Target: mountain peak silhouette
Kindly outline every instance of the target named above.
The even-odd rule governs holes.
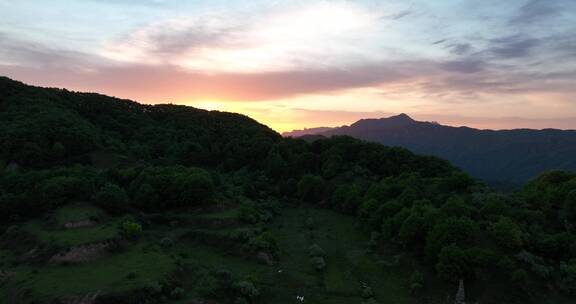
[[[354,123],[350,127],[378,128],[385,127],[402,127],[415,124],[418,122],[413,119],[408,115],[404,113],[398,115],[392,116],[386,118],[372,119],[362,119]]]
[[[383,120],[396,121],[410,122],[414,122],[415,120],[413,119],[408,115],[404,113],[401,113],[401,114],[394,116],[393,116],[386,118],[381,119]]]

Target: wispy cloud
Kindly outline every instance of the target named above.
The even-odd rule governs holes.
[[[471,5],[457,1],[435,1],[415,0],[411,6],[400,0],[381,1],[309,0],[279,1],[160,1],[94,0],[63,6],[69,1],[56,1],[48,5],[42,0],[31,0],[24,2],[0,2],[0,73],[35,84],[93,91],[150,102],[171,102],[193,104],[227,105],[232,110],[249,108],[266,122],[276,122],[289,110],[294,122],[313,118],[305,112],[307,108],[320,116],[342,119],[403,110],[420,113],[464,113],[487,116],[491,106],[506,114],[533,116],[576,116],[574,103],[576,72],[576,0],[545,0],[484,1]],[[101,21],[86,13],[86,5],[101,15]],[[353,114],[341,112],[354,107]],[[91,22],[79,23],[83,18]]]
[[[485,69],[486,63],[480,60],[459,60],[457,61],[450,61],[446,62],[441,65],[445,70],[450,71],[469,74],[470,73],[477,73],[482,71]]]
[[[491,40],[493,45],[489,51],[491,52],[496,56],[502,58],[516,58],[525,57],[529,56],[534,48],[538,47],[541,41],[539,39],[528,37],[524,35],[512,35],[514,36],[509,36],[495,39]]]
[[[12,64],[5,62],[1,70],[8,75],[35,83],[57,86],[72,86],[78,88],[87,88],[112,94],[136,98],[150,102],[171,100],[176,101],[202,99],[221,99],[233,101],[266,101],[310,94],[331,93],[361,88],[385,88],[402,84],[405,96],[411,96],[419,92],[437,102],[455,101],[480,102],[477,97],[482,94],[505,94],[543,92],[554,92],[571,93],[576,91],[571,83],[575,76],[570,70],[548,70],[540,68],[538,72],[512,67],[506,64],[490,64],[483,53],[449,61],[427,59],[411,61],[374,61],[369,64],[361,64],[342,67],[310,67],[277,71],[231,72],[206,73],[168,64],[156,64],[115,61],[108,58],[77,52],[51,48],[38,44],[21,41],[7,35],[0,35],[0,40],[4,46],[0,51],[1,56]],[[541,82],[542,77],[549,79],[545,84]],[[44,75],[52,75],[49,79]]]
[[[44,44],[32,41],[22,40],[11,35],[0,31],[0,63],[19,66],[41,70],[46,68],[63,67],[67,69],[73,69],[84,70],[99,66],[108,60],[104,58],[83,52],[47,46]]]
[[[165,0],[140,0],[136,1],[132,0],[88,0],[93,2],[102,3],[116,5],[122,5],[143,6],[159,6],[167,3],[169,1]]]
[[[549,1],[551,0],[530,0],[520,8],[517,15],[510,19],[510,23],[516,25],[523,25],[535,23],[560,14],[562,10],[564,5],[569,4],[569,1],[559,0]]]
[[[136,29],[131,33],[108,45],[102,54],[112,59],[131,62],[147,62],[153,64],[168,64],[175,65],[191,70],[216,73],[221,72],[251,72],[292,70],[311,66],[340,66],[347,63],[355,64],[370,57],[374,57],[372,43],[379,30],[378,14],[350,2],[320,2],[292,9],[273,10],[256,16],[252,16],[239,13],[224,15],[218,14],[174,19],[155,23]]]
[[[446,47],[450,52],[451,54],[458,55],[465,55],[471,52],[474,48],[470,43],[455,43],[451,44]]]

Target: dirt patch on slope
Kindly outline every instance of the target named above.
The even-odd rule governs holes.
[[[72,247],[65,251],[59,253],[51,258],[50,257],[49,263],[59,264],[64,263],[80,263],[92,261],[101,257],[107,254],[112,244],[109,240],[105,242],[103,242]]]

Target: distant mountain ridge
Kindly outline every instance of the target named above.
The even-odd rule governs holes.
[[[526,129],[500,130],[483,130],[466,127],[455,127],[442,125],[434,122],[427,122],[417,121],[405,114],[400,115],[378,119],[362,119],[348,126],[334,128],[306,135],[320,135],[324,136],[347,135],[365,140],[377,142],[390,146],[400,146],[418,153],[432,155],[446,159],[470,174],[494,185],[513,184],[523,183],[545,171],[556,169],[576,170],[576,130],[544,129],[540,130]]]
[[[315,128],[306,128],[299,130],[295,130],[287,132],[283,132],[281,136],[288,137],[299,137],[307,135],[313,135],[331,130],[335,128],[329,127],[317,127]]]

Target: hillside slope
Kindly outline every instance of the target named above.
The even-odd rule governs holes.
[[[0,142],[4,146],[0,152],[0,159],[27,167],[41,168],[59,164],[81,163],[90,164],[96,158],[115,158],[106,156],[119,156],[126,160],[144,160],[150,162],[179,163],[190,165],[201,165],[238,167],[259,157],[265,157],[269,147],[280,139],[279,135],[267,127],[245,116],[238,114],[202,110],[189,107],[165,104],[161,105],[147,105],[97,94],[72,92],[66,90],[32,87],[0,76]]]
[[[270,303],[289,304],[302,299],[311,304],[442,303],[453,298],[460,279],[465,281],[467,300],[486,304],[515,303],[562,304],[574,302],[576,275],[576,231],[572,224],[576,218],[576,174],[555,171],[539,177],[518,193],[507,195],[496,193],[440,158],[417,155],[407,150],[343,136],[310,140],[285,138],[245,116],[170,105],[150,106],[100,95],[31,87],[6,79],[0,80],[0,301],[17,304],[90,303],[100,304],[183,303],[261,304]],[[404,125],[406,116],[391,122]]]

